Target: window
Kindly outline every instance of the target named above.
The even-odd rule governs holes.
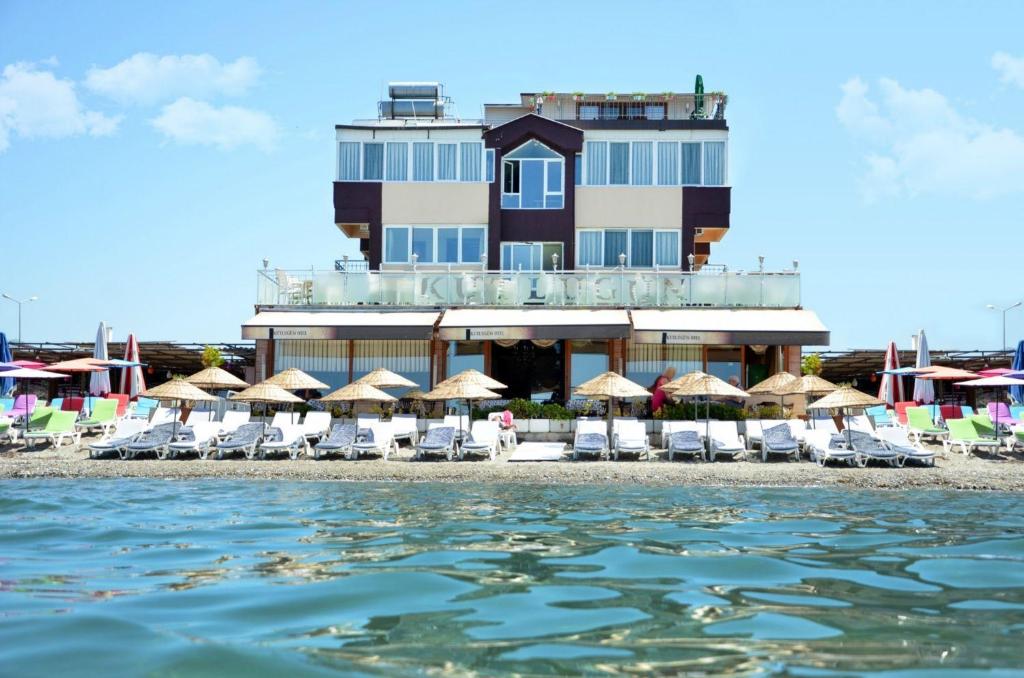
[[[607,178],[608,170],[607,160],[608,146],[607,142],[600,142],[588,141],[586,146],[587,162],[587,185],[605,185],[609,182]]]
[[[679,232],[673,231],[659,231],[655,233],[655,262],[658,266],[677,267],[680,265],[680,255]]]
[[[581,104],[578,109],[578,119],[583,120],[597,120],[600,116],[600,106],[593,104],[587,104],[585,105]]]
[[[583,169],[582,154],[576,154],[574,160],[574,185],[578,186],[582,185],[583,181],[582,172],[583,174]]]
[[[339,164],[338,175],[339,181],[358,181],[360,176],[359,158],[360,146],[359,142],[339,142]]]
[[[438,180],[443,181],[455,181],[457,178],[457,144],[438,144]]]
[[[704,184],[712,186],[720,186],[725,184],[726,169],[725,164],[726,160],[725,155],[725,141],[704,142]]]
[[[701,145],[698,141],[697,143],[682,143],[682,183],[685,185],[701,185]]]
[[[413,144],[413,181],[432,181],[434,176],[434,144],[430,142],[418,142]]]
[[[658,184],[665,186],[679,185],[679,151],[677,142],[659,142],[657,146],[658,156]]]
[[[614,185],[627,185],[629,182],[629,158],[630,144],[627,142],[610,142],[609,147],[609,184]]]
[[[661,120],[666,118],[667,103],[662,102],[606,101],[600,102],[577,102],[577,119],[584,120],[619,120],[638,119]]]
[[[608,371],[608,344],[606,340],[570,340],[570,376],[571,386],[573,390],[587,381]]]
[[[461,180],[476,182],[481,181],[482,152],[482,143],[478,142],[460,142],[461,160]]]
[[[383,178],[384,156],[384,143],[363,143],[363,181],[381,181]]]
[[[492,149],[487,149],[485,152],[486,180],[489,183],[493,183],[495,178],[495,151]]]
[[[450,341],[448,344],[446,366],[446,377],[450,377],[468,369],[475,369],[481,372],[485,371],[484,341]],[[429,383],[429,379],[418,383]]]
[[[486,228],[481,226],[459,226],[453,225],[431,226],[384,226],[384,263],[393,264],[411,264],[411,254],[417,254],[417,264],[479,264],[486,245]]]
[[[563,246],[562,242],[501,242],[501,270],[506,272],[529,271],[553,271],[555,267],[555,262],[551,255],[557,255],[559,269],[562,267]]]
[[[585,229],[578,231],[576,255],[577,259],[576,268],[593,267],[615,268],[620,265],[619,255],[626,255],[625,266],[635,268],[650,268],[654,266],[678,267],[680,260],[679,230],[636,229]]]
[[[633,153],[632,166],[632,185],[652,185],[653,181],[653,146],[652,142],[635,142],[632,149]]]
[[[703,368],[703,347],[698,345],[660,344],[641,344],[629,341],[627,345],[626,375],[630,380],[643,385],[652,385],[668,366],[675,368],[677,377]]]
[[[408,174],[408,142],[386,142],[387,154],[386,177],[388,181],[406,181]]]
[[[562,156],[539,142],[531,140],[509,153],[503,158],[502,171],[502,194],[501,205],[503,209],[558,209],[563,207],[564,160]]]
[[[743,388],[741,364],[742,364],[740,347],[709,347],[707,351],[707,365],[706,372],[723,380],[738,388]]]

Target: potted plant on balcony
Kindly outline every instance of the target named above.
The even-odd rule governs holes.
[[[542,93],[542,95],[546,101],[555,101],[556,97],[555,93],[551,91],[546,91]]]
[[[633,100],[636,101],[644,101],[646,98],[646,93],[642,92],[634,92],[632,96]]]
[[[671,101],[674,97],[674,93],[671,91],[667,91],[663,93],[663,97],[665,101]]]
[[[573,100],[576,101],[582,101],[584,98],[584,93],[581,91],[577,91],[573,92]]]
[[[608,92],[606,95],[606,100],[611,101],[615,101],[617,97],[616,93],[614,92]]]

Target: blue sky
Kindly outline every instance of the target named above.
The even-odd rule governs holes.
[[[696,72],[709,88],[730,94],[732,228],[711,262],[752,269],[760,253],[772,269],[800,260],[804,301],[832,329],[832,348],[881,347],[891,338],[908,348],[911,333],[926,328],[932,348],[998,348],[1000,317],[985,304],[1009,305],[1024,296],[1017,270],[1024,214],[1024,3],[860,2],[856,3],[654,2],[243,2],[108,3],[0,2],[0,97],[0,291],[40,300],[25,307],[25,340],[90,340],[100,319],[114,326],[117,339],[134,330],[141,340],[234,341],[255,300],[255,271],[264,255],[283,268],[330,267],[334,259],[357,251],[332,225],[333,125],[372,114],[386,80],[442,80],[465,118],[479,116],[482,102],[513,101],[520,91],[690,91]],[[16,306],[0,299],[0,329],[16,335]],[[1024,312],[1007,315],[1010,343],[1024,336]]]

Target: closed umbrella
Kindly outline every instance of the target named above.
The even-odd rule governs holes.
[[[750,397],[750,393],[744,392],[712,374],[693,379],[675,391],[674,395],[678,397],[687,396],[702,396],[706,398],[706,435],[705,440],[710,447],[710,400],[714,397],[746,399]]]
[[[0,332],[0,363],[11,363],[14,359],[5,333]],[[5,396],[13,390],[14,386],[14,380],[10,378],[0,378],[0,396]]]
[[[649,398],[653,395],[640,385],[614,372],[608,371],[589,380],[578,386],[575,392],[575,396],[608,397],[608,440],[612,439],[612,428],[614,398],[629,398],[636,397]]]
[[[699,73],[695,79],[695,85],[694,89],[695,95],[695,117],[703,117],[704,101],[704,86],[702,77]]]
[[[68,378],[67,375],[46,371],[20,367],[16,367],[12,369],[5,369],[1,372],[5,378],[13,380],[20,380],[26,382],[39,379],[53,379]],[[24,427],[24,432],[26,433],[31,412],[27,412],[23,419]],[[22,390],[27,402],[28,389],[27,385]]]
[[[883,373],[877,397],[891,408],[895,407],[895,402],[901,402],[905,400],[902,378],[891,371],[900,369],[897,347],[894,341],[890,341],[886,351]]]
[[[914,388],[913,399],[918,402],[924,404],[929,404],[934,402],[934,386],[931,380],[926,379],[916,378]],[[925,368],[931,366],[927,340],[923,328],[918,335],[918,346],[915,366],[918,368]]]
[[[132,399],[136,398],[139,394],[146,389],[145,381],[140,361],[138,342],[134,334],[129,334],[125,348],[124,360],[140,364],[135,366],[123,368],[121,371],[119,392],[127,395]]]
[[[111,386],[108,370],[94,372],[90,376],[90,382],[88,391],[91,395],[100,396],[105,395],[111,392]],[[107,328],[105,322],[101,321],[98,328],[93,357],[98,360],[104,361],[108,360],[107,339]]]
[[[1021,340],[1018,344],[1012,360],[1011,367],[1017,372],[1024,372],[1024,340]],[[1010,388],[1011,399],[1018,403],[1024,403],[1024,387],[1018,386],[1014,386]]]
[[[180,378],[176,378],[152,388],[145,390],[139,395],[164,401],[175,401],[179,414],[174,419],[172,430],[172,439],[176,437],[181,409],[184,402],[205,401],[216,399]]]
[[[812,403],[808,406],[817,409],[839,409],[845,423],[844,427],[848,446],[852,447],[852,435],[845,411],[848,407],[863,408],[883,404],[882,398],[872,396],[850,387],[840,387],[825,397]]]

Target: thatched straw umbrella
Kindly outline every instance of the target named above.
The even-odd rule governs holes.
[[[608,371],[589,380],[578,386],[574,395],[579,396],[602,397],[608,398],[608,410],[607,414],[608,426],[608,439],[611,440],[612,432],[613,407],[615,398],[627,398],[638,397],[649,398],[653,395],[640,385],[614,372]]]
[[[840,413],[844,418],[845,428],[848,446],[852,446],[852,435],[843,409],[851,407],[863,408],[883,404],[879,398],[866,394],[851,387],[842,387],[835,390],[830,394],[808,406],[817,409],[840,409]]]
[[[183,402],[192,401],[207,401],[217,399],[181,378],[177,378],[143,391],[140,395],[164,401],[176,401],[179,414],[175,419],[173,428],[172,437],[177,435],[177,425],[180,418],[180,413]]]
[[[266,416],[267,405],[271,403],[280,404],[292,404],[304,402],[301,398],[276,385],[270,384],[265,381],[230,396],[229,399],[243,402],[264,404],[263,413],[264,420]]]
[[[402,376],[383,367],[378,367],[355,381],[355,383],[361,383],[370,385],[379,389],[396,388],[404,388],[402,387],[414,388],[419,385]]]
[[[674,392],[674,397],[693,396],[704,396],[707,402],[706,409],[706,441],[710,441],[710,401],[712,397],[739,398],[743,399],[748,398],[749,394],[712,375],[706,375],[692,379]]]
[[[452,381],[457,379],[467,383],[472,383],[481,386],[486,389],[504,389],[508,386],[492,378],[473,368],[469,368],[438,383],[435,388],[447,382]],[[500,397],[499,394],[494,397]]]
[[[278,386],[288,391],[305,390],[316,390],[330,388],[327,384],[323,383],[302,371],[297,368],[288,368],[267,379],[262,383]]]
[[[790,386],[781,388],[779,395],[805,395],[803,396],[826,394],[830,393],[840,388],[834,384],[815,375],[805,375],[792,382]],[[812,428],[815,427],[813,415],[811,416]],[[806,410],[815,409],[807,405]]]
[[[423,395],[424,400],[466,400],[469,413],[468,420],[472,418],[472,401],[484,399],[495,399],[501,396],[478,383],[476,375],[469,374],[461,374],[439,383],[433,390]],[[485,376],[477,372],[477,375]]]
[[[249,384],[236,376],[218,367],[209,367],[185,378],[185,381],[203,390],[211,390],[245,388],[249,386]]]
[[[788,388],[799,378],[788,372],[778,372],[752,387],[748,388],[747,392],[752,395],[776,395],[780,396],[780,409],[784,410],[784,397]]]
[[[355,403],[362,401],[393,402],[398,399],[373,386],[359,381],[355,381],[347,385],[336,390],[320,399],[321,402],[349,402],[353,403],[353,411],[355,407]],[[353,415],[355,419],[355,411]]]

